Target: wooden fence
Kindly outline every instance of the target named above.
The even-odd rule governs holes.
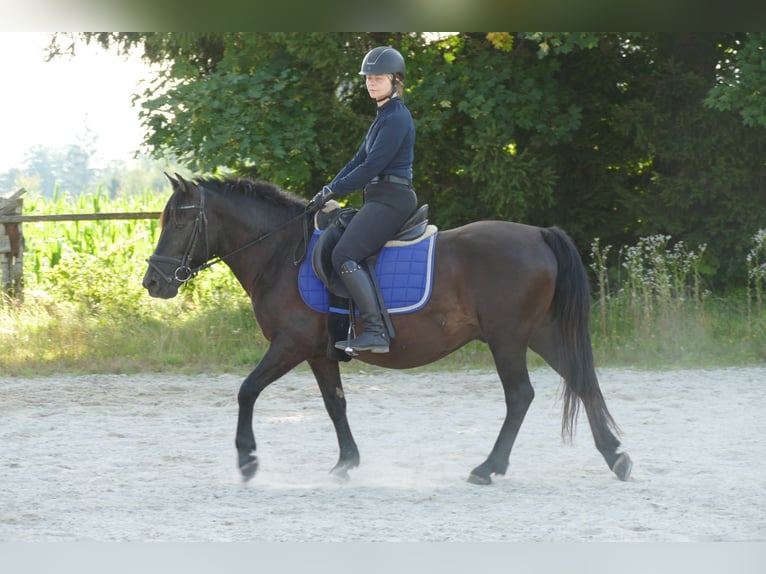
[[[70,221],[136,219],[155,219],[160,217],[161,212],[133,212],[43,215],[23,215],[23,199],[24,189],[20,189],[7,197],[0,197],[0,304],[4,295],[19,301],[23,299],[23,264],[24,242],[22,224],[26,222],[54,221]]]

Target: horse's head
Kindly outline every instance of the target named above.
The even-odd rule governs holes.
[[[207,222],[205,212],[205,196],[203,188],[191,182],[185,180],[177,174],[175,179],[166,174],[174,189],[162,213],[161,220],[161,232],[156,248],[148,260],[148,267],[142,283],[152,297],[171,298],[177,294],[179,286],[192,278],[208,259]]]

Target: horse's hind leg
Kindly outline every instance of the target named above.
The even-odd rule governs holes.
[[[526,363],[526,347],[512,349],[507,345],[489,345],[492,350],[498,373],[502,382],[505,397],[506,409],[506,415],[499,434],[492,450],[486,461],[472,470],[468,479],[470,483],[485,485],[491,483],[491,474],[497,474],[504,475],[507,469],[512,448],[527,411],[534,398],[534,391],[529,379]]]
[[[582,401],[585,408],[589,424],[597,450],[601,453],[607,464],[620,480],[628,480],[632,469],[632,462],[628,454],[620,451],[621,442],[616,435],[616,426],[608,412],[599,387],[595,369],[589,367],[585,375],[590,382],[583,391],[577,392],[578,399]],[[567,380],[567,371],[572,371],[571,366],[565,365],[560,351],[562,343],[560,333],[548,322],[538,331],[530,342],[530,348],[540,355],[564,380],[564,385],[571,385]]]
[[[360,458],[358,449],[350,429],[346,414],[346,401],[341,381],[338,362],[324,359],[320,361],[309,361],[310,365],[318,383],[324,402],[325,406],[335,428],[340,450],[339,460],[331,472],[335,476],[343,480],[348,479],[348,470],[359,466]]]

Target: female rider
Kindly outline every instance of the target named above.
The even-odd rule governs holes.
[[[364,75],[369,96],[377,102],[377,113],[362,144],[354,156],[329,184],[316,194],[309,204],[309,209],[317,210],[333,197],[346,195],[364,187],[364,205],[353,218],[332,253],[333,266],[360,312],[364,327],[363,333],[349,342],[343,341],[336,343],[337,349],[385,353],[389,351],[389,337],[384,325],[375,290],[368,273],[359,263],[379,250],[396,232],[417,207],[417,197],[412,187],[412,170],[414,155],[415,127],[409,111],[402,100],[405,65],[402,55],[392,47],[376,47],[364,56],[359,74]]]

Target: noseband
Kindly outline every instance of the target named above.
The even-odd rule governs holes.
[[[195,209],[199,210],[195,220],[191,238],[182,258],[153,254],[147,260],[149,266],[169,284],[176,280],[181,285],[192,279],[202,270],[206,269],[217,263],[225,260],[233,255],[266,239],[285,228],[297,219],[306,217],[309,213],[304,211],[288,220],[275,229],[264,234],[223,256],[218,256],[211,260],[207,260],[197,267],[191,267],[191,259],[200,239],[204,236],[205,258],[209,258],[208,222],[205,212],[205,196],[204,187],[199,186],[200,200],[199,205],[184,205],[173,209]],[[157,264],[176,264],[172,277],[164,272]],[[308,246],[308,226],[304,224],[303,235],[304,247]],[[297,266],[305,256],[305,251],[301,257],[295,256],[293,263]],[[306,222],[311,220],[307,217]]]

